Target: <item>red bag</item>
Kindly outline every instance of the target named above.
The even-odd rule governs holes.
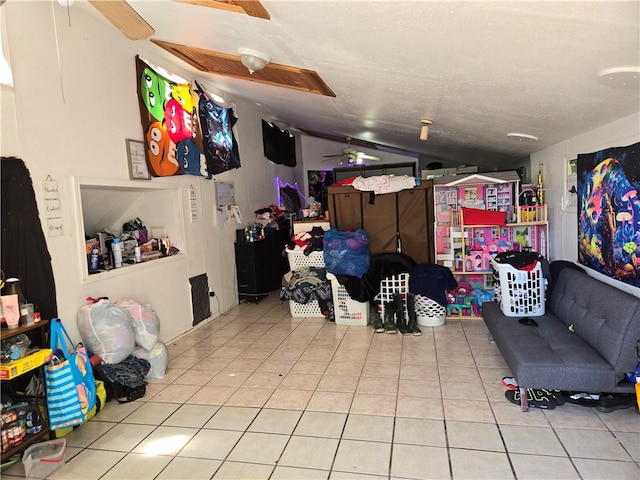
[[[478,209],[472,208],[462,207],[462,223],[465,225],[498,225],[505,226],[507,213],[506,211],[495,211]]]

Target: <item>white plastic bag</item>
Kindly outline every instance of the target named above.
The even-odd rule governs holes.
[[[147,350],[153,349],[159,339],[160,321],[156,313],[150,305],[143,305],[136,301],[131,299],[124,299],[116,302],[116,305],[127,310],[132,318],[136,345],[142,346]]]
[[[89,352],[100,356],[105,363],[116,364],[121,362],[134,352],[135,346],[135,340],[132,321],[128,311],[112,304],[105,298],[95,303],[91,303],[80,308],[77,315],[77,326],[83,342]]]
[[[165,344],[159,341],[150,351],[140,346],[136,347],[133,355],[138,358],[146,360],[150,363],[150,369],[144,379],[155,379],[164,377],[168,361],[168,350]]]

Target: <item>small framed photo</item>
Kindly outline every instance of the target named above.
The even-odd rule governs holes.
[[[144,142],[128,139],[126,139],[127,153],[128,158],[130,179],[135,180],[150,180],[151,178],[146,160],[144,146]]]

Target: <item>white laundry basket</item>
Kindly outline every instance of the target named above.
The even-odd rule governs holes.
[[[335,321],[336,325],[345,325],[364,326],[368,325],[369,302],[358,302],[350,297],[345,287],[339,283],[336,277],[332,273],[327,273],[327,277],[331,282]]]
[[[312,252],[308,255],[304,255],[303,250],[292,250],[286,249],[290,268],[293,271],[301,268],[308,267],[325,267],[323,252],[319,251]],[[289,300],[289,306],[292,317],[324,317],[317,300],[304,304],[299,303]]]
[[[400,294],[402,298],[405,318],[407,318],[407,303],[406,298],[409,291],[409,285],[410,273],[403,273],[383,278],[380,283],[380,291],[376,298],[380,303],[378,309],[383,320],[384,320],[384,304],[393,301],[394,294]]]
[[[545,299],[544,278],[540,261],[532,270],[518,270],[509,264],[499,263],[492,257],[491,262],[494,272],[495,299],[499,302],[501,310],[505,316],[512,317],[535,316],[542,316],[545,312]]]
[[[446,315],[446,308],[435,301],[425,296],[419,295],[415,295],[414,300],[417,325],[431,327],[440,326],[445,323]]]

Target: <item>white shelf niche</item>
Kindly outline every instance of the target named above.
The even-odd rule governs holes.
[[[153,182],[129,181],[75,177],[74,187],[77,221],[77,233],[78,243],[75,250],[80,254],[81,277],[85,282],[111,277],[129,272],[133,269],[143,268],[175,260],[184,254],[185,236],[183,200],[183,192],[180,184],[161,181]],[[138,264],[90,275],[88,271],[85,250],[85,239],[94,236],[96,232],[105,230],[115,233],[121,233],[123,224],[136,218],[140,218],[151,235],[152,228],[164,228],[172,244],[180,250],[180,254],[148,261]]]

